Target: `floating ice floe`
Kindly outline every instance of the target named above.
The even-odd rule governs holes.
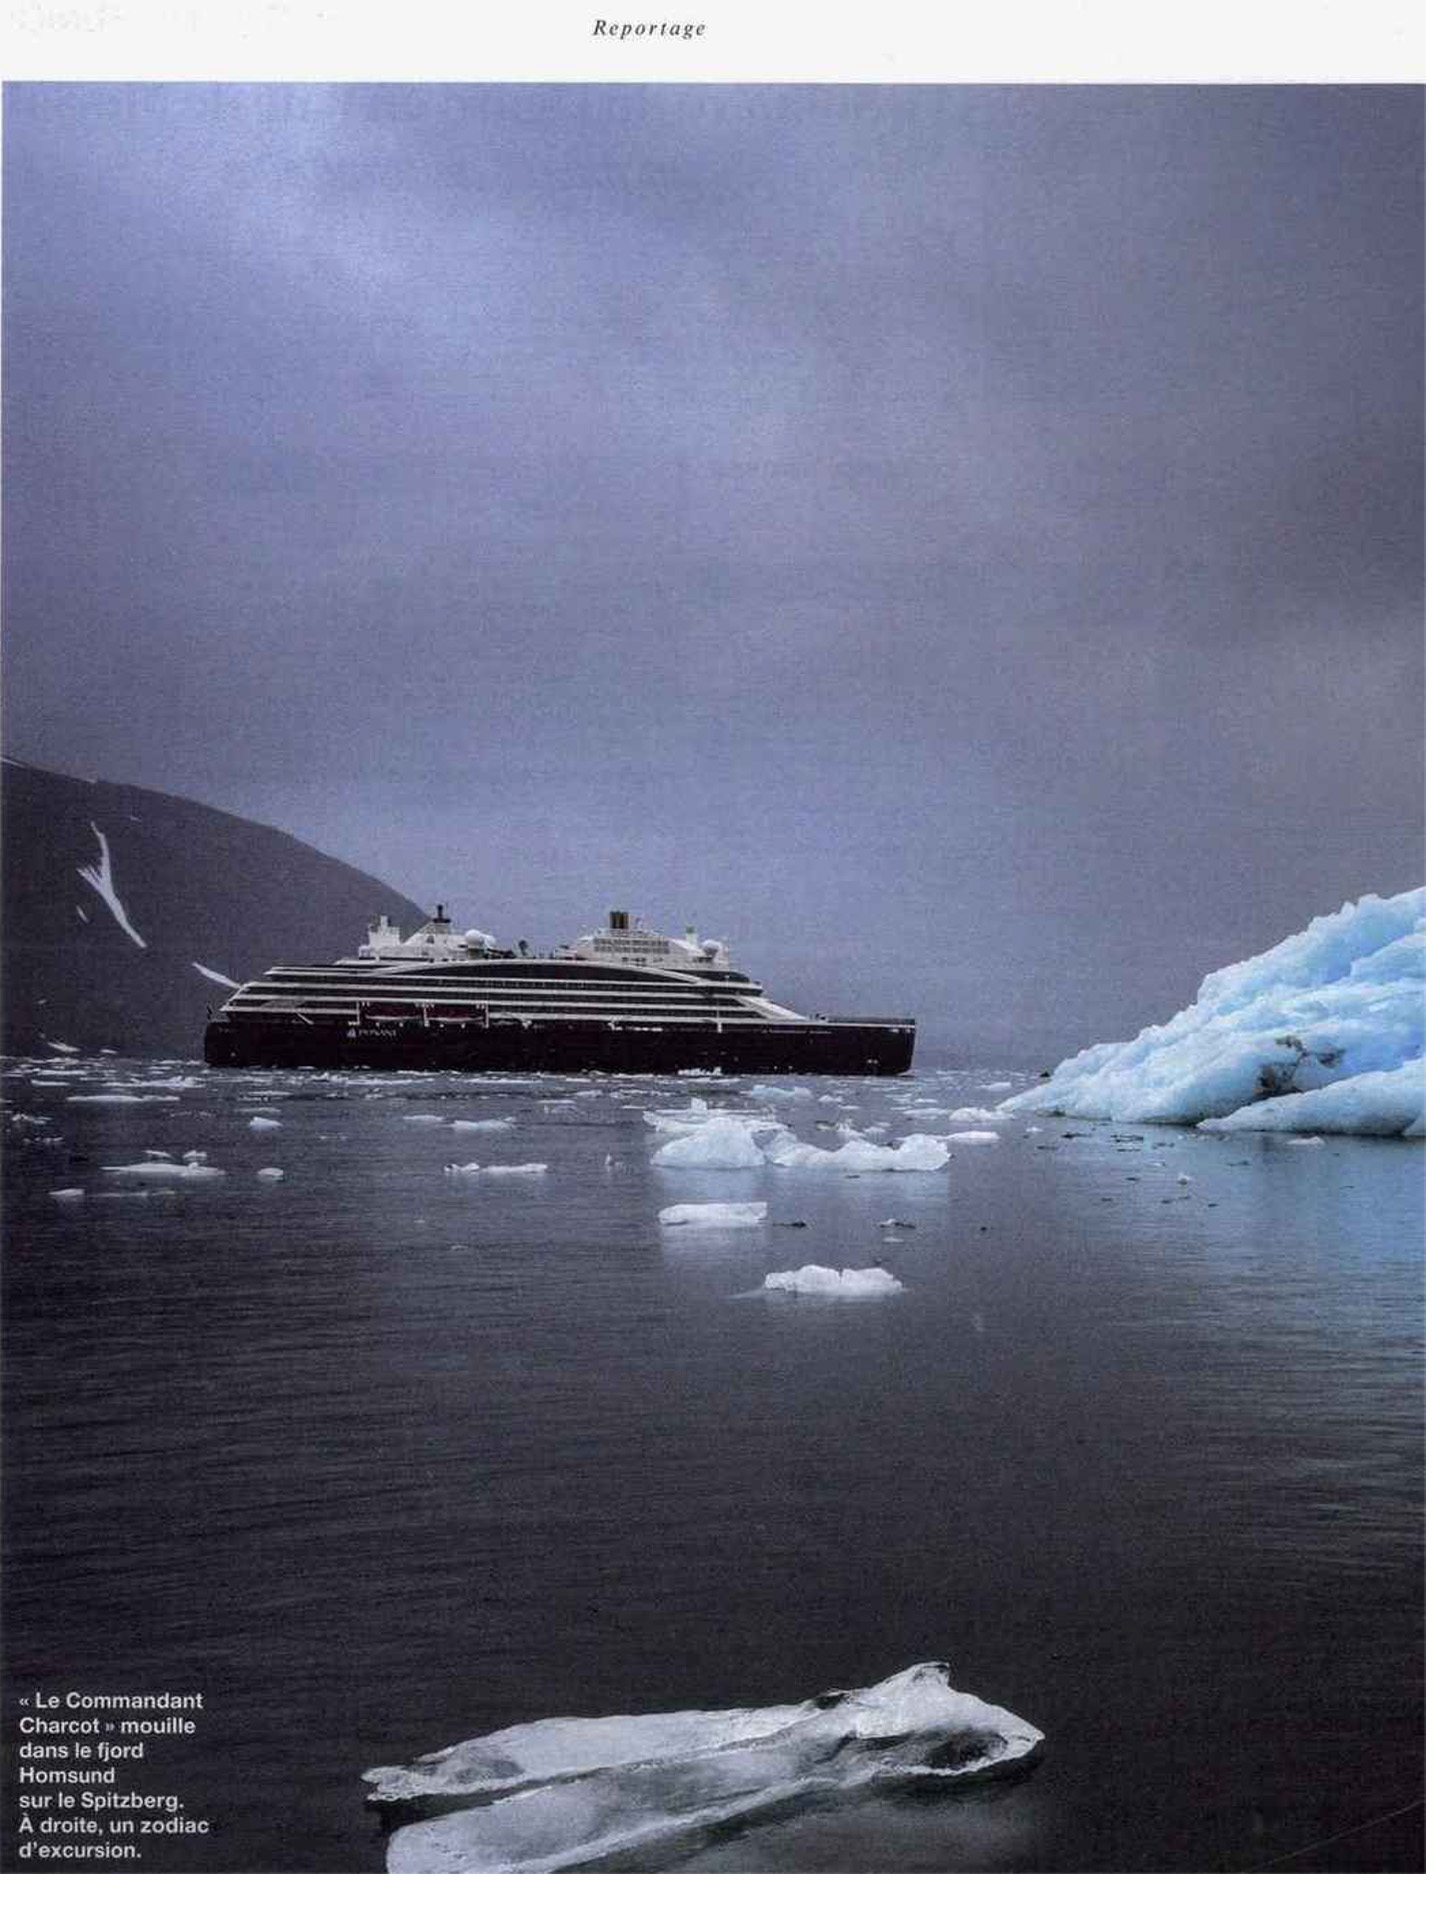
[[[699,1128],[669,1140],[652,1156],[652,1163],[659,1167],[722,1170],[740,1170],[763,1166],[765,1159],[750,1130],[742,1121],[730,1116],[721,1116],[709,1120]]]
[[[548,1163],[540,1162],[480,1165],[477,1161],[465,1164],[455,1163],[447,1164],[443,1170],[448,1175],[538,1175],[548,1171]]]
[[[779,1167],[847,1173],[935,1171],[943,1167],[951,1157],[945,1140],[927,1134],[910,1134],[893,1147],[882,1146],[867,1140],[851,1138],[835,1151],[801,1142],[790,1133],[782,1133],[778,1138],[765,1142],[764,1157]]]
[[[430,1114],[412,1114],[402,1116],[405,1123],[431,1125],[438,1125],[446,1123],[443,1116]]]
[[[702,1228],[758,1227],[765,1223],[768,1212],[767,1201],[749,1202],[718,1202],[677,1204],[660,1210],[658,1217],[662,1226]]]
[[[1300,1136],[1287,1138],[1285,1144],[1292,1147],[1321,1147],[1325,1145],[1325,1140],[1318,1136]]]
[[[260,1131],[278,1130],[281,1125],[280,1121],[272,1118],[257,1116],[252,1118],[247,1122],[249,1130]]]
[[[71,1202],[85,1199],[84,1188],[52,1189],[49,1196],[59,1201],[66,1202]]]
[[[958,1143],[970,1145],[979,1144],[998,1143],[1000,1135],[996,1130],[966,1130],[946,1135],[947,1141],[952,1144]]]
[[[201,1163],[177,1163],[146,1160],[132,1164],[101,1167],[103,1174],[166,1183],[198,1183],[224,1177],[224,1170]]]
[[[799,1102],[815,1098],[812,1089],[805,1087],[790,1088],[777,1087],[762,1083],[757,1083],[748,1088],[748,1097],[776,1101]]]
[[[1057,1066],[1049,1082],[1005,1101],[1006,1108],[1128,1121],[1219,1122],[1211,1131],[1317,1131],[1420,1137],[1424,1131],[1425,892],[1422,888],[1384,900],[1372,895],[1312,921],[1309,927],[1258,956],[1218,970],[1203,981],[1194,1004],[1128,1042],[1096,1045]]]
[[[1002,1079],[984,1084],[980,1089],[989,1092],[998,1092],[1009,1091],[1013,1085],[1013,1081],[1009,1079]]]
[[[45,1043],[49,1048],[62,1054],[73,1055],[80,1053],[80,1048],[72,1044],[59,1040],[48,1039]]]
[[[386,1864],[391,1873],[553,1873],[662,1846],[860,1792],[919,1786],[958,1788],[1011,1773],[1035,1759],[1044,1738],[1038,1729],[1005,1710],[950,1688],[947,1665],[916,1665],[872,1687],[824,1693],[799,1705],[590,1719],[553,1719],[519,1725],[436,1752],[408,1765],[367,1771],[369,1802],[395,1817],[417,1819],[392,1834]]]
[[[850,1298],[882,1296],[904,1290],[903,1284],[883,1268],[853,1269],[836,1269],[809,1263],[798,1270],[767,1274],[762,1291]]]
[[[449,1122],[453,1130],[465,1132],[486,1131],[504,1131],[513,1128],[516,1122],[513,1116],[475,1120],[456,1120]]]
[[[963,1106],[951,1111],[949,1115],[949,1124],[958,1127],[992,1124],[1004,1116],[993,1109],[973,1106]]]
[[[257,1170],[256,1177],[261,1180],[272,1181],[284,1180],[285,1175],[284,1170],[277,1167],[264,1167]]]

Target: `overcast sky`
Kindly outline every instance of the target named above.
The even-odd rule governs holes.
[[[278,825],[502,937],[569,938],[615,904],[724,937],[778,996],[815,1010],[918,1013],[934,1044],[1034,1060],[1168,1016],[1213,966],[1249,954],[1358,894],[1422,880],[1422,95],[1418,89],[635,87],[9,87],[4,98],[4,571],[6,750],[55,769],[153,785]]]

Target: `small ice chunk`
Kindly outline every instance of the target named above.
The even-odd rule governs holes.
[[[916,1230],[915,1222],[895,1217],[880,1221],[880,1226],[885,1229],[895,1229]]]
[[[1009,1091],[1013,1084],[1013,1080],[1005,1079],[983,1084],[981,1090],[989,1092],[1000,1092]]]
[[[439,1125],[445,1123],[443,1116],[430,1114],[403,1115],[404,1123],[432,1125]]]
[[[49,1196],[59,1201],[68,1202],[84,1199],[84,1188],[52,1189]]]
[[[108,1175],[171,1183],[179,1182],[194,1183],[225,1177],[223,1170],[202,1164],[182,1164],[147,1160],[131,1164],[102,1166],[101,1171]]]
[[[1290,1137],[1286,1139],[1285,1144],[1294,1147],[1320,1147],[1325,1145],[1326,1141],[1319,1136],[1311,1135],[1312,1136]]]
[[[59,1040],[47,1039],[45,1043],[51,1049],[63,1054],[74,1055],[79,1053],[80,1049],[75,1045]]]
[[[710,1228],[757,1227],[765,1223],[768,1212],[767,1201],[749,1202],[717,1202],[676,1204],[661,1210],[658,1217],[662,1225]]]
[[[834,1151],[802,1143],[787,1133],[765,1144],[765,1157],[780,1167],[846,1173],[935,1171],[943,1167],[951,1157],[945,1140],[921,1133],[907,1136],[892,1148],[853,1138]]]
[[[805,1087],[784,1088],[761,1083],[756,1083],[747,1090],[751,1098],[796,1102],[814,1099],[813,1089]]]
[[[948,1666],[926,1662],[871,1687],[824,1693],[799,1705],[590,1719],[551,1719],[512,1727],[438,1751],[409,1765],[367,1771],[371,1804],[419,1822],[401,1826],[390,1841],[386,1867],[393,1873],[541,1873],[635,1855],[653,1843],[764,1819],[837,1793],[918,1785],[956,1787],[1016,1770],[1034,1758],[1044,1735],[1017,1716],[950,1687]]]
[[[261,1180],[276,1181],[284,1179],[285,1175],[283,1169],[276,1167],[265,1167],[257,1170],[256,1177]]]
[[[469,1132],[482,1131],[504,1131],[514,1127],[516,1122],[514,1116],[509,1117],[491,1118],[476,1120],[456,1120],[449,1122],[453,1130]]]
[[[282,1124],[278,1120],[260,1116],[250,1118],[248,1122],[248,1130],[261,1131],[278,1130]]]
[[[879,1296],[904,1290],[902,1283],[883,1268],[853,1269],[836,1269],[808,1263],[799,1270],[767,1274],[762,1290],[800,1294],[814,1294],[850,1298]]]
[[[651,1158],[654,1165],[669,1168],[728,1170],[742,1170],[762,1166],[766,1159],[746,1125],[731,1116],[721,1116],[708,1121],[699,1128],[667,1141]]]
[[[480,1169],[484,1174],[493,1176],[512,1175],[542,1175],[548,1170],[548,1163],[540,1162],[492,1164]]]
[[[194,1165],[203,1165],[208,1159],[208,1152],[197,1149],[192,1149],[183,1153],[182,1158],[186,1163]]]
[[[952,1111],[949,1116],[950,1124],[957,1127],[992,1124],[1003,1116],[991,1109],[974,1106],[962,1106]]]

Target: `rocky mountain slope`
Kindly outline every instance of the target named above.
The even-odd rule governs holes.
[[[199,1058],[207,1006],[221,1003],[230,987],[278,963],[328,962],[359,945],[369,919],[383,910],[406,926],[424,919],[422,908],[384,884],[282,832],[192,801],[134,786],[80,779],[5,759],[0,793],[3,864],[3,973],[0,977],[0,1043],[7,1054],[45,1052],[53,1041],[88,1052],[107,1047],[127,1055]]]

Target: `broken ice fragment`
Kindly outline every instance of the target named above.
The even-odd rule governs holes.
[[[779,1167],[847,1173],[935,1171],[943,1167],[951,1157],[947,1144],[939,1138],[923,1134],[908,1135],[894,1147],[880,1146],[866,1140],[852,1138],[835,1151],[799,1142],[792,1134],[785,1133],[765,1144],[763,1156]]]
[[[820,1265],[808,1264],[797,1270],[767,1274],[762,1290],[798,1294],[813,1294],[847,1298],[872,1297],[903,1291],[903,1284],[883,1268],[838,1270]]]
[[[824,1693],[800,1705],[591,1719],[551,1719],[513,1727],[439,1751],[409,1765],[367,1771],[370,1802],[392,1818],[419,1820],[394,1832],[386,1861],[390,1872],[550,1873],[636,1853],[682,1835],[692,1836],[855,1792],[918,1785],[958,1787],[1011,1772],[1036,1758],[1044,1735],[1016,1715],[950,1688],[947,1666],[918,1664],[873,1687]]]
[[[180,1164],[147,1160],[132,1164],[102,1166],[100,1170],[106,1175],[131,1177],[136,1179],[169,1183],[181,1182],[196,1183],[225,1177],[223,1170],[198,1163]]]
[[[757,1227],[765,1223],[768,1210],[767,1201],[751,1202],[718,1202],[677,1204],[661,1210],[658,1217],[662,1225],[708,1228]]]
[[[715,1170],[742,1170],[764,1165],[765,1157],[753,1138],[750,1128],[737,1118],[722,1116],[710,1120],[699,1128],[669,1140],[653,1155],[652,1164],[663,1167],[704,1168]]]

